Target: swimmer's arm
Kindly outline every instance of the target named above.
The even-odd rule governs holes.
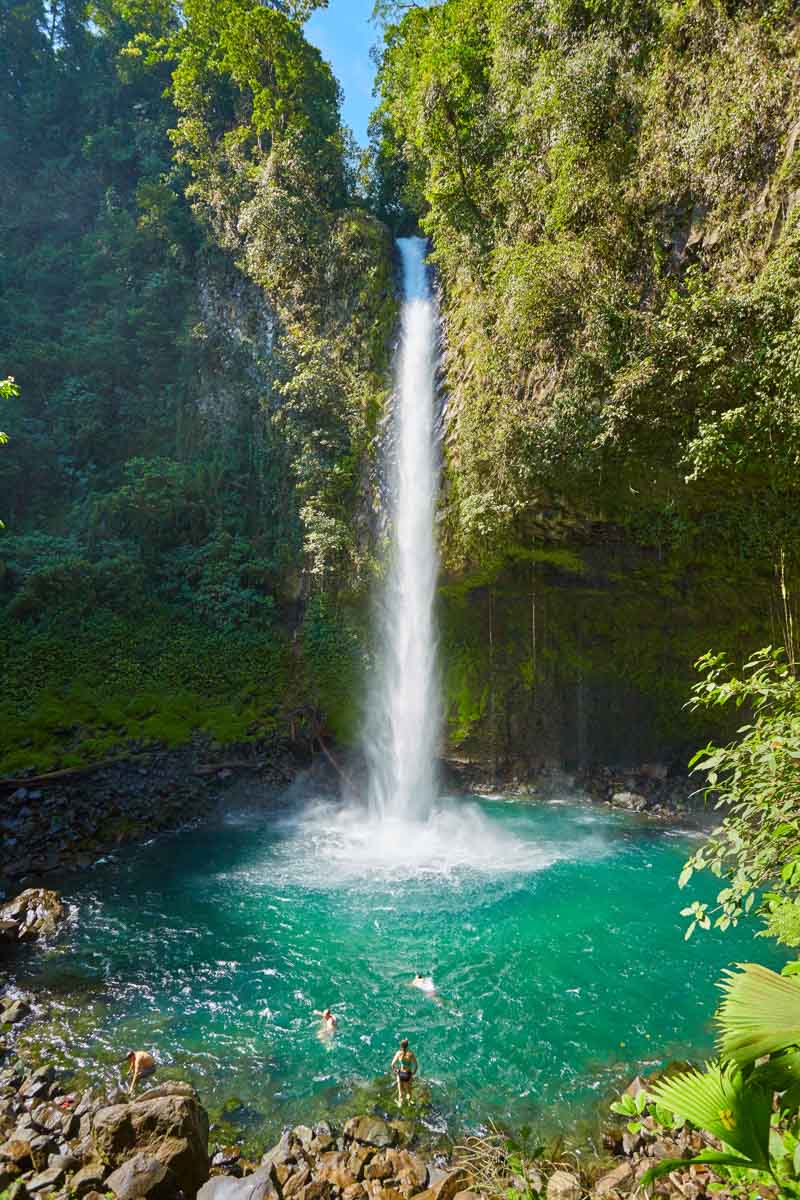
[[[394,1056],[391,1063],[391,1068],[393,1072],[401,1056],[401,1052],[397,1051]]]
[[[412,1050],[411,1054],[412,1062],[412,1073],[414,1074],[418,1073],[419,1067],[418,1061],[415,1055]]]

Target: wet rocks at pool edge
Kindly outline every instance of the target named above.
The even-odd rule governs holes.
[[[209,1160],[207,1114],[191,1085],[169,1080],[131,1098],[118,1088],[110,1096],[91,1090],[69,1093],[67,1079],[48,1066],[32,1070],[7,1052],[0,1074],[0,1192],[8,1192],[8,1200],[99,1200],[102,1196],[125,1200],[181,1200],[310,1200],[476,1200],[496,1195],[498,1200],[536,1196],[544,1200],[624,1200],[636,1192],[643,1174],[654,1162],[665,1157],[688,1158],[700,1148],[704,1135],[684,1128],[664,1131],[644,1127],[632,1137],[623,1126],[608,1127],[604,1140],[607,1156],[581,1165],[541,1160],[526,1164],[522,1179],[517,1162],[496,1174],[496,1191],[489,1191],[468,1162],[434,1166],[414,1147],[414,1124],[370,1114],[350,1118],[340,1130],[325,1122],[285,1130],[278,1142],[255,1163],[245,1160],[237,1147],[215,1148]],[[711,1170],[688,1167],[657,1183],[656,1194],[678,1200],[703,1200],[716,1189]]]
[[[14,1200],[84,1199],[93,1193],[112,1194],[119,1200],[135,1200],[147,1196],[163,1200],[181,1195],[192,1197],[208,1176],[208,1117],[193,1089],[186,1083],[168,1082],[132,1098],[119,1090],[110,1097],[95,1092],[69,1093],[66,1083],[51,1066],[27,1072],[23,1062],[7,1058],[0,1075],[0,1192],[10,1188]]]
[[[26,886],[37,885],[57,871],[86,869],[102,854],[126,842],[147,838],[156,832],[170,830],[209,814],[238,776],[269,788],[285,788],[296,775],[302,758],[291,744],[272,740],[241,747],[221,747],[199,734],[190,745],[171,750],[149,750],[132,745],[128,757],[66,776],[0,782],[0,898]],[[236,770],[225,764],[234,757]]]
[[[387,1122],[376,1116],[356,1117],[338,1131],[325,1122],[285,1131],[277,1145],[263,1155],[260,1165],[243,1162],[234,1147],[208,1158],[208,1116],[192,1086],[171,1080],[131,1098],[119,1089],[109,1096],[89,1090],[79,1094],[67,1091],[68,1081],[50,1066],[29,1071],[23,1062],[8,1055],[0,1073],[0,1182],[14,1200],[93,1200],[94,1195],[113,1195],[119,1200],[170,1200],[198,1195],[207,1200],[247,1200],[405,1200],[424,1193],[424,1200],[453,1200],[452,1189],[444,1188],[421,1156],[408,1147],[403,1122]]]
[[[12,944],[49,936],[56,932],[68,913],[59,896],[55,891],[43,888],[28,888],[12,899],[0,905],[0,941]]]

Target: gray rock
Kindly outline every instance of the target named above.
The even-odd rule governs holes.
[[[547,1200],[580,1200],[582,1189],[578,1178],[571,1173],[563,1170],[557,1170],[548,1179],[546,1192]]]
[[[228,1176],[215,1176],[208,1180],[197,1193],[197,1200],[278,1200],[279,1195],[273,1179],[271,1165],[260,1167],[253,1173],[241,1179]]]
[[[69,1185],[70,1191],[81,1200],[91,1191],[102,1191],[103,1184],[107,1171],[105,1165],[98,1160],[93,1160],[82,1167],[70,1180]]]
[[[350,1118],[346,1123],[344,1129],[345,1135],[358,1142],[381,1149],[395,1145],[398,1139],[397,1131],[380,1118],[368,1116]]]
[[[59,1167],[66,1172],[75,1171],[80,1165],[80,1160],[74,1155],[67,1153],[60,1153],[49,1156],[48,1164],[48,1168]]]
[[[0,1016],[0,1022],[4,1024],[16,1024],[30,1014],[31,1010],[29,1005],[23,1000],[17,1000],[3,1010]]]
[[[192,1196],[208,1177],[208,1118],[193,1090],[186,1085],[166,1085],[147,1093],[130,1103],[107,1106],[99,1109],[93,1116],[92,1133],[95,1155],[115,1167],[122,1165],[135,1150],[158,1159],[174,1173],[179,1189]]]
[[[275,1167],[285,1164],[290,1161],[294,1161],[294,1157],[292,1149],[292,1136],[297,1134],[296,1130],[291,1132],[287,1130],[283,1134],[279,1142],[263,1155],[260,1161],[262,1166],[266,1166],[271,1165]]]
[[[594,1185],[593,1190],[595,1197],[604,1197],[610,1192],[629,1192],[633,1186],[634,1182],[633,1168],[629,1162],[624,1161],[611,1171],[603,1175]]]
[[[161,1200],[176,1195],[178,1189],[174,1176],[163,1162],[147,1154],[137,1153],[114,1171],[105,1181],[105,1191],[111,1191],[120,1200],[140,1200],[144,1197],[157,1197]]]
[[[611,799],[611,804],[616,807],[624,808],[630,811],[644,811],[647,807],[647,799],[643,796],[637,793],[630,791],[620,791],[612,794]]]
[[[58,1188],[65,1178],[65,1172],[63,1168],[59,1166],[48,1167],[48,1168],[26,1181],[26,1186],[29,1192],[34,1193],[54,1188]]]

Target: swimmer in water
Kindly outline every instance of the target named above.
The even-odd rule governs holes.
[[[330,1007],[323,1010],[314,1010],[314,1015],[321,1017],[320,1034],[325,1035],[332,1035],[336,1031],[338,1024],[337,1019],[330,1009]]]
[[[404,1038],[400,1042],[400,1047],[392,1059],[391,1068],[397,1079],[398,1095],[398,1104],[401,1108],[405,1098],[413,1104],[412,1091],[412,1082],[419,1069],[419,1065],[416,1056],[409,1048],[408,1040]]]
[[[417,972],[411,982],[411,986],[415,987],[429,995],[435,994],[436,988],[432,976],[428,975],[426,977]]]

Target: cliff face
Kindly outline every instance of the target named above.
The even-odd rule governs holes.
[[[743,653],[759,644],[788,641],[800,574],[797,525],[800,402],[798,397],[800,198],[798,23],[793,4],[688,2],[446,0],[439,6],[412,10],[388,28],[382,65],[377,160],[383,169],[383,211],[401,222],[415,216],[432,239],[444,297],[448,407],[444,548],[450,579],[443,596],[452,736],[484,755],[625,758],[682,755],[693,734],[681,712],[696,655],[711,647]],[[534,654],[533,595],[548,613]],[[481,649],[471,634],[473,617],[483,632]]]
[[[357,663],[352,606],[358,604],[369,574],[369,490],[375,431],[388,386],[395,311],[390,234],[357,196],[352,155],[339,120],[338,89],[329,68],[302,35],[302,12],[273,10],[252,0],[189,0],[179,21],[172,5],[113,3],[88,18],[85,5],[11,5],[0,14],[3,78],[0,113],[5,175],[0,211],[3,247],[0,375],[15,375],[21,396],[1,401],[0,426],[10,434],[0,461],[0,508],[6,527],[0,542],[0,638],[4,659],[2,770],[78,764],[130,743],[179,742],[196,730],[222,742],[315,731],[331,715],[337,730],[348,729],[349,669]]]
[[[376,535],[377,461],[397,311],[389,229],[421,225],[430,237],[442,292],[447,400],[442,518],[442,654],[451,746],[483,757],[520,762],[681,758],[697,736],[682,711],[695,657],[710,647],[741,653],[766,641],[790,643],[798,579],[800,140],[797,16],[791,3],[625,0],[453,0],[408,11],[387,29],[370,178],[366,185],[340,124],[336,80],[302,34],[300,10],[277,11],[251,0],[187,0],[181,22],[170,5],[109,2],[90,23],[81,5],[14,5],[0,14],[0,129],[4,148],[0,336],[22,396],[0,400],[0,426],[11,438],[0,450],[0,648],[4,656],[5,769],[79,763],[131,742],[183,741],[196,730],[223,742],[328,728],[353,737]]]

